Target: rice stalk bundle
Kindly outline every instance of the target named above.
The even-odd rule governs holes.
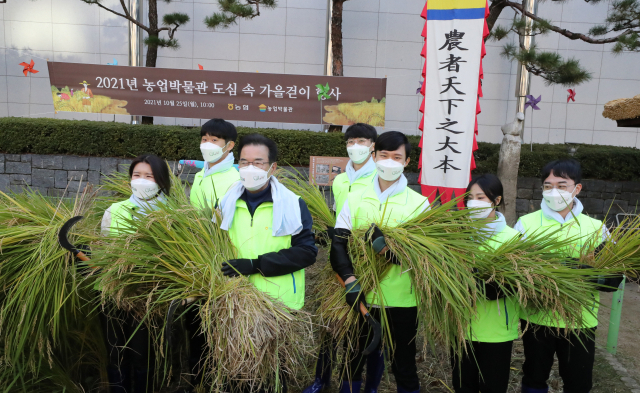
[[[626,219],[617,227],[610,232],[609,236],[602,249],[595,255],[595,247],[599,246],[594,242],[587,245],[589,251],[583,253],[582,263],[590,265],[600,269],[624,271],[627,276],[637,278],[640,270],[640,216],[636,215]]]
[[[93,313],[92,294],[79,286],[82,279],[70,254],[59,246],[57,238],[59,229],[67,220],[76,215],[91,215],[91,204],[94,194],[89,191],[77,196],[75,200],[45,197],[35,191],[27,190],[22,193],[0,193],[0,342],[3,354],[0,360],[0,381],[15,389],[32,390],[26,388],[40,381],[50,381],[52,386],[64,387],[68,390],[75,386],[75,391],[81,391],[79,384],[83,374],[86,378],[87,373],[97,375],[105,369],[106,355],[99,321]],[[70,235],[71,242],[78,244],[89,244],[94,238],[95,222],[88,220],[79,224]]]
[[[314,179],[311,179],[311,184],[302,173],[295,169],[292,172],[283,170],[276,173],[278,180],[290,190],[304,200],[309,210],[313,220],[313,228],[316,233],[326,231],[327,227],[334,227],[336,221],[335,212],[332,212],[327,204],[327,196],[316,183]]]
[[[581,327],[582,305],[591,304],[594,286],[586,279],[602,272],[598,269],[584,270],[572,269],[566,265],[565,249],[574,239],[558,240],[553,236],[532,235],[525,239],[516,238],[495,250],[481,248],[481,241],[486,235],[482,221],[468,219],[468,211],[452,211],[457,201],[452,201],[424,212],[414,218],[395,227],[385,226],[384,222],[376,223],[384,233],[389,247],[401,263],[403,274],[410,274],[417,300],[421,327],[428,342],[436,342],[460,352],[464,347],[464,340],[471,320],[475,317],[477,300],[485,297],[484,289],[480,289],[479,280],[487,283],[496,282],[504,293],[516,296],[521,305],[532,311],[550,312],[567,321],[571,329]],[[391,264],[374,253],[364,238],[365,228],[354,230],[350,243],[350,252],[356,275],[364,291],[380,292],[380,280]],[[344,301],[344,291],[340,291],[331,275],[327,274],[324,287],[327,294],[319,311],[321,319],[339,339],[355,329],[355,318]],[[383,330],[387,324],[383,311],[382,318]]]
[[[302,365],[311,345],[311,325],[307,313],[290,309],[257,289],[246,277],[225,278],[220,270],[222,262],[235,258],[237,253],[227,233],[212,221],[211,212],[207,213],[191,206],[178,179],[174,175],[172,196],[156,210],[145,216],[138,214],[124,220],[128,229],[119,235],[107,238],[96,254],[95,265],[102,268],[97,275],[104,297],[115,302],[119,307],[130,310],[140,318],[149,320],[164,317],[170,301],[191,298],[201,299],[191,307],[198,307],[202,323],[200,332],[206,336],[208,347],[205,361],[206,377],[215,389],[222,390],[228,388],[230,382],[233,389],[281,386],[280,378],[287,374],[289,380],[301,380],[295,377],[305,370]]]

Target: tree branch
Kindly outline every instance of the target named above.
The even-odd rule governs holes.
[[[125,4],[125,0],[120,0],[121,5],[127,18],[131,17],[130,16],[130,14]]]
[[[507,5],[505,0],[494,0],[489,7],[490,13],[486,20],[489,31],[491,31],[502,11]]]
[[[96,2],[86,2],[89,4],[95,4],[104,9],[114,14],[124,18],[138,26],[144,30],[148,32],[149,32],[149,28],[143,24],[132,18],[126,9],[125,7],[125,10],[126,14],[123,14],[106,7],[100,3]],[[121,4],[122,4],[124,8],[124,0],[121,0]]]
[[[580,33],[575,33],[568,30],[553,25],[549,25],[549,30],[553,31],[562,35],[572,40],[578,40],[578,39],[591,44],[603,44],[617,42],[620,37],[633,32],[633,30],[629,29],[617,36],[608,38],[600,39],[594,39],[584,34]],[[506,0],[506,5],[507,5],[516,10],[535,21],[544,21],[544,19],[540,18],[534,14],[527,12],[521,4]]]

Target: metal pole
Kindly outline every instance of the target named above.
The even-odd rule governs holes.
[[[516,113],[520,112],[525,113],[525,104],[526,98],[525,96],[529,94],[530,80],[530,74],[524,65],[520,63],[518,66],[518,70],[515,95],[517,99]],[[522,18],[526,23],[525,28],[521,29],[519,37],[520,50],[529,50],[534,43],[534,38],[531,34],[532,32],[531,27],[533,22],[532,19],[523,15]],[[537,9],[536,0],[524,0],[523,6],[525,10],[536,15]],[[521,138],[523,142],[524,131],[521,135]]]
[[[132,22],[129,22],[129,66],[133,66],[138,67],[142,66],[143,57],[142,52],[143,43],[142,36],[142,29]],[[129,0],[129,11],[130,15],[140,22],[142,22],[144,17],[143,12],[142,0]],[[141,124],[141,115],[135,115],[131,117],[131,124]]]
[[[618,338],[621,316],[622,307],[625,285],[625,279],[620,284],[618,291],[614,292],[612,302],[607,341],[607,351],[613,355],[615,355],[617,351]]]

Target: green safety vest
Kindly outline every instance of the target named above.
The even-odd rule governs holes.
[[[195,175],[194,181],[190,193],[190,198],[191,204],[195,207],[202,209],[206,208],[211,209],[215,208],[228,190],[233,184],[240,180],[239,172],[235,168],[231,167],[225,171],[213,174],[204,178],[204,174],[207,168],[205,167]]]
[[[512,341],[518,338],[519,307],[518,301],[512,296],[495,300],[479,299],[476,304],[477,314],[475,318],[471,322],[469,330],[466,339],[472,341],[497,343],[502,342]],[[501,232],[493,234],[488,240],[487,238],[481,248],[497,249],[504,243],[509,241],[521,235],[518,231],[505,225],[505,227]]]
[[[238,252],[238,258],[257,259],[259,255],[291,248],[291,236],[272,236],[273,202],[265,202],[259,205],[255,211],[252,218],[245,201],[238,199],[236,203],[236,208],[232,224],[229,229],[229,234],[232,242]],[[258,289],[268,294],[293,309],[300,309],[304,306],[305,290],[305,277],[304,268],[293,273],[272,277],[265,277],[260,273],[253,274],[247,277]]]
[[[569,238],[577,239],[570,249],[566,250],[567,257],[579,258],[582,247],[589,242],[593,241],[597,235],[597,244],[601,242],[603,224],[601,220],[594,219],[583,214],[578,215],[564,224],[561,224],[555,220],[545,217],[541,210],[524,216],[519,219],[526,233],[538,234],[562,229],[556,236],[561,236]],[[583,328],[589,328],[596,327],[598,323],[597,317],[599,305],[599,293],[595,290],[592,294],[593,298],[593,304],[583,307]],[[544,312],[538,312],[527,315],[530,322],[540,325],[562,328],[566,327],[565,321],[558,321],[558,317],[550,315]]]
[[[369,175],[358,179],[351,184],[346,173],[342,173],[336,176],[332,184],[332,191],[335,203],[336,211],[336,217],[338,216],[348,196],[352,194],[361,193],[367,185],[371,184],[373,179],[378,171],[374,171]]]
[[[401,192],[389,198],[386,203],[380,203],[372,182],[364,190],[362,194],[352,194],[348,199],[352,228],[368,227],[373,223],[390,227],[394,227],[419,215],[429,203],[427,198],[407,187]],[[392,265],[382,278],[380,284],[380,295],[374,291],[367,293],[366,298],[367,303],[379,306],[390,307],[417,307],[417,302],[409,272],[403,272],[402,266]],[[381,217],[384,210],[385,218]]]
[[[111,219],[110,230],[110,235],[115,236],[122,232],[130,230],[130,225],[126,222],[127,218],[129,220],[133,217],[132,213],[137,209],[137,206],[128,199],[117,203],[112,204],[110,208]]]

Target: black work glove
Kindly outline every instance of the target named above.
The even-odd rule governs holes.
[[[258,273],[259,267],[258,258],[254,259],[232,259],[222,263],[221,269],[224,275],[230,277],[235,277],[241,275],[245,275],[245,276],[253,274]]]
[[[362,293],[360,284],[356,281],[346,284],[345,285],[345,289],[346,293],[345,297],[346,301],[352,309],[356,310],[356,312],[359,312],[359,303],[362,303],[366,308],[366,303],[364,294]]]
[[[373,249],[376,253],[380,254],[385,247],[386,247],[386,243],[385,238],[383,233],[380,229],[376,224],[372,223],[371,225],[365,234],[365,240],[369,242]]]
[[[625,276],[615,274],[617,275],[600,275],[591,277],[587,280],[593,283],[598,284],[596,289],[601,292],[613,292],[617,291],[620,284],[623,280]],[[593,267],[589,265],[581,264],[576,264],[571,268],[580,269],[593,269]],[[603,242],[598,248],[599,248],[605,244]]]
[[[491,281],[490,283],[483,282],[479,282],[479,284],[484,284],[485,294],[485,298],[488,300],[496,300],[501,298],[505,298],[507,295],[503,291],[499,284],[495,281]]]
[[[605,276],[601,275],[596,278],[592,279],[592,281],[598,284],[597,291],[604,292],[613,292],[617,291],[621,283],[624,279],[624,275],[619,275]]]
[[[316,234],[315,237],[315,243],[322,246],[326,246],[331,240],[332,242],[335,232],[335,231],[334,227],[327,227],[327,231],[322,231]]]

